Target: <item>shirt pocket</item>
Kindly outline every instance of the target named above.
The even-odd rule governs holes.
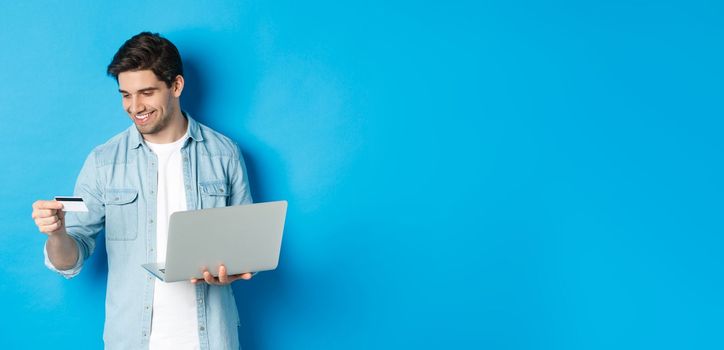
[[[108,188],[105,194],[106,216],[106,238],[109,240],[135,240],[138,234],[138,203],[137,199],[138,193],[135,189],[112,189]]]
[[[227,206],[228,200],[230,193],[227,181],[225,180],[215,180],[211,181],[199,182],[199,189],[201,200],[201,208],[208,208],[223,207]]]

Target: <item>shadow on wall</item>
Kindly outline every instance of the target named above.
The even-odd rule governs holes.
[[[202,123],[206,124],[204,120],[200,119],[205,115],[203,103],[205,99],[204,95],[206,82],[204,81],[204,77],[198,69],[200,63],[195,56],[191,56],[187,57],[184,57],[184,71],[185,83],[182,98],[183,110],[190,114],[193,118]]]
[[[241,325],[239,332],[240,343],[244,349],[259,349],[264,341],[259,341],[256,335],[261,334],[271,334],[271,330],[262,329],[267,312],[286,291],[289,281],[293,276],[288,275],[290,270],[285,270],[284,257],[283,252],[278,269],[272,272],[263,272],[249,282],[243,281],[236,282],[232,285],[236,299]],[[271,197],[270,191],[273,187],[275,193],[288,193],[288,182],[284,176],[278,176],[284,173],[284,167],[278,155],[272,150],[251,135],[241,132],[246,135],[243,141],[235,140],[241,146],[250,182],[251,190],[255,202],[261,202],[280,199]],[[205,62],[202,57],[196,57],[193,53],[185,52],[184,57],[184,65],[185,85],[182,101],[183,109],[200,122],[207,125],[216,123],[212,120],[206,121],[204,116],[210,115],[209,110],[205,104],[206,92],[210,90],[203,69],[210,62]],[[248,101],[253,94],[248,88],[247,91],[239,91],[240,101]],[[268,184],[262,180],[266,178],[284,179],[283,183]],[[230,137],[241,133],[237,130],[217,130]],[[192,43],[186,43],[197,52],[205,45],[201,43],[197,46]],[[229,100],[230,104],[239,102]]]

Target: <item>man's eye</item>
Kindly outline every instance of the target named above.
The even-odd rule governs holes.
[[[125,99],[129,98],[131,96],[129,95],[124,94],[123,96],[122,94],[122,98]]]
[[[154,93],[150,91],[146,92],[141,93],[145,96],[150,96]]]

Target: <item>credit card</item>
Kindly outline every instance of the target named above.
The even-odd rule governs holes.
[[[55,200],[63,204],[63,211],[68,212],[88,212],[88,209],[84,202],[83,198],[81,197],[55,196]]]

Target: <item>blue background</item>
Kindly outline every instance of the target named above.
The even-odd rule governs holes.
[[[0,4],[0,256],[3,347],[101,348],[106,268],[103,244],[78,278],[67,281],[42,266],[43,237],[29,218],[33,200],[71,193],[78,171],[90,150],[130,125],[112,79],[105,76],[105,68],[122,41],[143,30],[158,31],[177,44],[185,61],[187,86],[181,104],[199,120],[235,139],[245,152],[256,201],[287,199],[290,205],[279,270],[234,285],[242,318],[241,339],[246,349],[470,348],[489,349],[724,349],[723,256],[722,106],[724,8],[716,1],[602,1],[370,2],[309,1],[205,2],[196,1],[48,2],[19,1]]]

